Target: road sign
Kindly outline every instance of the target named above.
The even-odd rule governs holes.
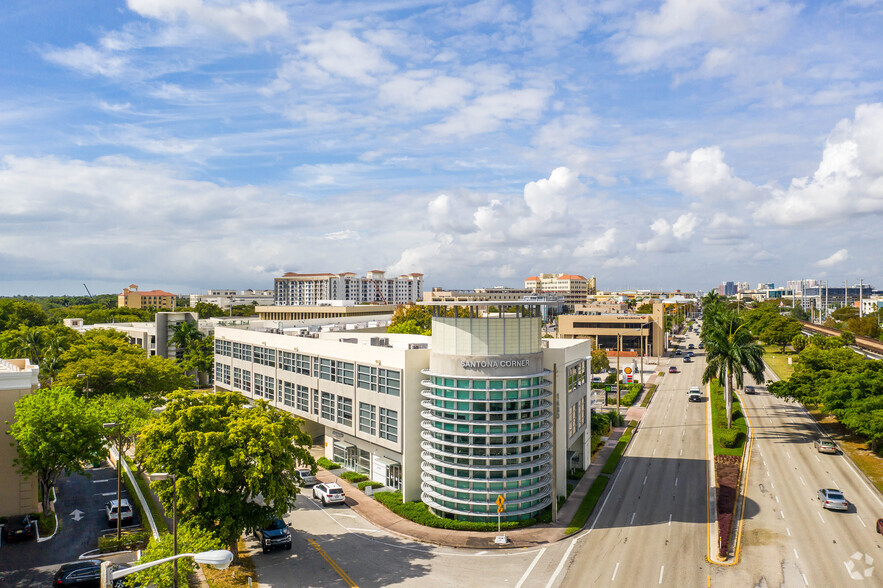
[[[502,513],[504,510],[503,506],[499,506],[497,510],[498,513]]]
[[[496,505],[501,508],[502,508],[503,505],[505,501],[505,497],[501,494],[497,497],[496,501]],[[502,511],[497,511],[500,512]]]

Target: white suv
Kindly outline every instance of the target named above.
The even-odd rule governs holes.
[[[326,506],[331,503],[345,503],[345,496],[343,488],[338,483],[322,483],[313,487],[313,498],[316,499],[321,500],[323,506]]]
[[[127,499],[121,499],[119,509],[117,506],[117,500],[112,500],[106,503],[105,509],[107,518],[109,524],[116,524],[118,514],[122,521],[131,521],[133,517],[132,507]]]

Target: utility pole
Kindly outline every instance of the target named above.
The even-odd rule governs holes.
[[[859,296],[859,318],[863,317],[862,307],[863,297],[863,279],[860,279]]]
[[[622,347],[622,336],[620,332],[617,336],[617,362],[616,385],[617,409],[617,423],[619,423],[620,411],[620,358]]]

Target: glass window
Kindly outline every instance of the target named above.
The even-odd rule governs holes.
[[[342,396],[337,396],[337,422],[345,426],[352,426],[353,410],[353,400]]]
[[[255,397],[260,398],[263,396],[264,390],[264,380],[262,374],[254,374],[254,393]]]
[[[319,368],[318,377],[323,380],[334,381],[334,361],[330,359],[324,358],[319,358]]]
[[[334,395],[323,391],[321,394],[321,418],[323,418],[332,421],[334,420]]]
[[[235,367],[233,369],[233,387],[237,389],[242,389],[242,369]]]
[[[296,354],[296,373],[307,376],[311,375],[310,366],[310,356],[305,355],[301,354]]]
[[[264,398],[272,402],[275,398],[274,379],[268,376],[266,376],[264,380]]]
[[[244,392],[251,392],[251,372],[243,370],[242,375],[242,388]]]
[[[298,385],[296,387],[296,408],[301,411],[309,413],[309,390],[306,386]]]
[[[379,407],[379,437],[395,442],[398,442],[398,418],[397,411]]]
[[[281,369],[291,372],[295,372],[295,354],[283,351],[281,352],[280,365]]]
[[[357,387],[370,390],[376,390],[376,369],[370,366],[358,365],[357,372]]]
[[[376,435],[376,416],[375,407],[371,404],[360,402],[359,405],[359,430],[365,433],[372,435]]]
[[[378,368],[377,383],[377,391],[383,393],[395,396],[399,396],[401,387],[400,382],[400,372],[396,370],[390,370],[382,368]]]
[[[343,384],[349,385],[353,385],[354,379],[354,364],[349,362],[337,361],[337,381]]]
[[[283,393],[283,404],[290,407],[295,407],[294,396],[294,389],[295,387],[293,383],[286,381],[285,382],[279,381],[282,383]]]
[[[312,389],[312,413],[318,416],[319,412],[319,393],[317,389]]]

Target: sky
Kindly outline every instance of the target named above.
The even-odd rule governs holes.
[[[185,294],[219,288],[268,289],[283,272],[425,273],[425,287],[464,288],[519,285],[537,273],[573,273],[597,277],[598,289],[709,289],[724,281],[775,282],[806,278],[883,286],[883,1],[665,0],[416,1],[195,0],[7,0],[0,15],[0,295],[86,293],[117,293],[130,284]]]

